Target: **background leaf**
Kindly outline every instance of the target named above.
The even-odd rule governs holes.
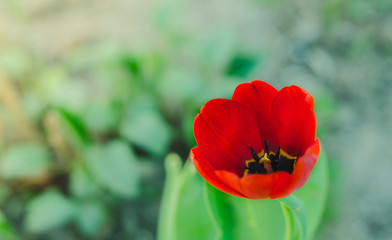
[[[86,154],[86,161],[88,168],[98,183],[116,195],[126,198],[133,198],[139,193],[139,181],[140,179],[136,157],[129,147],[123,141],[113,141],[102,146],[94,145],[88,148]]]
[[[139,109],[134,110],[127,113],[120,127],[120,133],[127,139],[137,146],[155,155],[160,155],[164,154],[167,150],[171,139],[171,131],[168,125],[162,117],[156,111],[148,109]]]
[[[21,179],[35,177],[39,176],[43,174],[48,170],[50,162],[49,154],[47,149],[43,146],[38,144],[30,143],[22,144],[15,145],[7,149],[4,153],[1,159],[0,166],[0,173],[4,179]]]
[[[78,115],[74,114],[73,113],[62,108],[57,108],[58,111],[62,120],[62,123],[66,130],[64,133],[70,140],[72,145],[76,147],[85,146],[89,141],[89,135],[86,128]]]
[[[76,163],[71,172],[70,179],[70,190],[73,196],[84,199],[88,198],[92,198],[96,197],[102,192],[99,188],[89,172],[87,170],[81,163]]]
[[[18,240],[20,239],[15,233],[13,228],[8,222],[6,218],[2,212],[0,210],[0,239],[9,240]]]
[[[105,222],[107,220],[107,216],[105,206],[97,202],[86,202],[81,204],[77,207],[78,211],[76,217],[76,224],[79,230],[86,236],[94,236],[98,235],[100,231],[102,226]]]
[[[28,230],[32,232],[45,232],[64,225],[71,221],[75,217],[76,209],[74,203],[56,190],[48,190],[40,195],[33,199],[28,203],[26,217],[25,221],[25,225]]]

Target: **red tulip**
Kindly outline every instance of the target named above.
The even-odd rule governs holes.
[[[199,173],[205,180],[218,189],[229,194],[240,197],[253,199],[280,198],[286,197],[305,184],[318,159],[320,148],[319,140],[315,139],[316,129],[316,122],[313,97],[309,93],[297,86],[286,87],[279,91],[267,83],[256,80],[252,82],[240,84],[235,90],[231,100],[227,99],[214,99],[207,102],[196,117],[194,123],[194,133],[198,147],[191,149],[191,158]]]

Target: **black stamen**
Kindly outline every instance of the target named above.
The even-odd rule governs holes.
[[[278,164],[277,169],[279,171],[285,171],[291,174],[292,173],[294,169],[295,159],[290,159],[282,155],[281,155],[278,160]]]
[[[253,159],[257,161],[258,163],[260,159],[257,154],[255,150],[251,147],[250,148]]]
[[[253,160],[248,160],[246,163],[247,174],[265,174],[273,172],[282,171],[287,172],[291,174],[294,170],[295,164],[298,157],[292,157],[281,150],[281,147],[279,146],[276,153],[272,151],[270,154],[268,147],[267,142],[268,141],[264,140],[265,151],[266,151],[269,161],[270,159],[269,172],[264,165],[266,163],[260,163],[261,158],[260,158],[255,150],[251,146],[250,149]]]
[[[268,156],[269,154],[268,146],[266,140],[264,140],[265,149],[267,154]]]
[[[244,167],[247,169],[248,169],[248,174],[254,174],[256,173],[263,174],[267,173],[267,171],[263,165],[259,163],[260,159],[255,150],[251,147],[250,148],[251,154],[253,158],[256,161],[249,161],[248,163],[248,167]]]
[[[265,173],[267,172],[263,165],[261,165],[257,162],[249,162],[247,167],[245,168],[249,170],[248,174],[257,173]]]
[[[277,170],[278,162],[278,157],[274,154],[276,153],[271,153],[269,156],[270,161],[271,159],[271,165],[274,172]]]

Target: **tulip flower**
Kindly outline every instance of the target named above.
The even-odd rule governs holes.
[[[258,80],[241,84],[235,89],[232,99],[214,99],[207,102],[196,116],[194,122],[194,132],[197,146],[191,150],[191,159],[200,175],[215,188],[234,196],[251,199],[284,198],[303,186],[309,177],[317,161],[320,150],[319,140],[315,139],[316,131],[316,121],[313,97],[305,90],[297,86],[285,87],[279,91],[269,84]]]

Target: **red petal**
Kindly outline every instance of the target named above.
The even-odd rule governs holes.
[[[279,175],[276,182],[274,187],[270,195],[270,198],[283,198],[289,195],[296,190],[303,186],[308,179],[317,161],[319,155],[320,149],[320,144],[318,138],[306,151],[304,155],[297,160],[295,168],[292,174],[285,172],[277,172]]]
[[[217,169],[222,169],[234,172],[240,175],[242,174],[244,161],[252,158],[250,150],[250,146],[254,148],[256,152],[262,151],[262,143],[257,129],[257,125],[253,116],[247,108],[235,101],[224,99],[215,99],[206,103],[201,110],[201,113],[196,117],[194,125],[194,130],[196,142],[212,165]],[[240,171],[234,167],[241,164]]]
[[[213,168],[209,162],[210,161],[206,160],[204,155],[198,147],[191,149],[191,152],[190,157],[199,173],[206,181],[219,190],[235,196],[241,197],[245,197],[245,196],[238,192],[228,185],[220,180],[216,175]]]
[[[235,173],[239,175],[243,174],[244,163],[240,156],[236,155],[233,150],[224,143],[209,127],[205,122],[200,113],[195,117],[194,126],[195,137],[197,142],[200,149],[207,157],[202,160],[208,161],[212,165],[214,169],[224,169]]]
[[[277,133],[278,135],[280,145],[283,150],[293,156],[301,156],[305,151],[315,140],[316,128],[316,120],[314,110],[314,104],[313,97],[306,91],[296,86],[289,86],[291,87],[286,87],[279,91],[272,104],[272,113],[276,120]]]
[[[279,173],[273,173],[271,174],[251,174],[246,176],[241,179],[242,192],[249,198],[254,199],[265,199],[269,198],[271,192],[276,181],[278,177]]]
[[[218,179],[222,182],[229,186],[239,193],[242,194],[238,197],[248,198],[242,191],[242,186],[241,188],[240,180],[241,178],[237,175],[231,172],[230,172],[223,170],[216,170],[214,171]]]
[[[268,144],[269,149],[275,152],[278,146],[278,141],[275,126],[274,120],[271,109],[272,103],[275,96],[278,92],[274,87],[262,81],[256,80],[249,83],[244,83],[239,85],[236,89],[233,95],[232,99],[240,103],[248,108],[254,114],[257,121],[258,126],[261,138],[262,141],[266,140]]]
[[[199,148],[192,149],[191,154],[191,158],[200,174],[213,186],[222,191],[235,196],[244,198],[257,199],[264,199],[269,198],[273,199],[286,197],[304,185],[307,180],[317,161],[319,155],[320,147],[318,138],[311,147],[306,150],[305,154],[298,159],[294,170],[292,174],[285,172],[277,172],[270,174],[251,174],[242,178],[235,174],[224,170],[213,170],[213,168],[208,161],[203,160],[203,155]],[[196,160],[201,158],[201,161]]]
[[[279,176],[279,173],[267,174],[251,174],[247,176],[242,178],[230,172],[222,170],[215,171],[216,175],[220,180],[220,181],[225,183],[230,186],[238,192],[239,192],[243,195],[242,197],[253,199],[265,199],[269,198],[271,191],[273,188],[275,183]]]

